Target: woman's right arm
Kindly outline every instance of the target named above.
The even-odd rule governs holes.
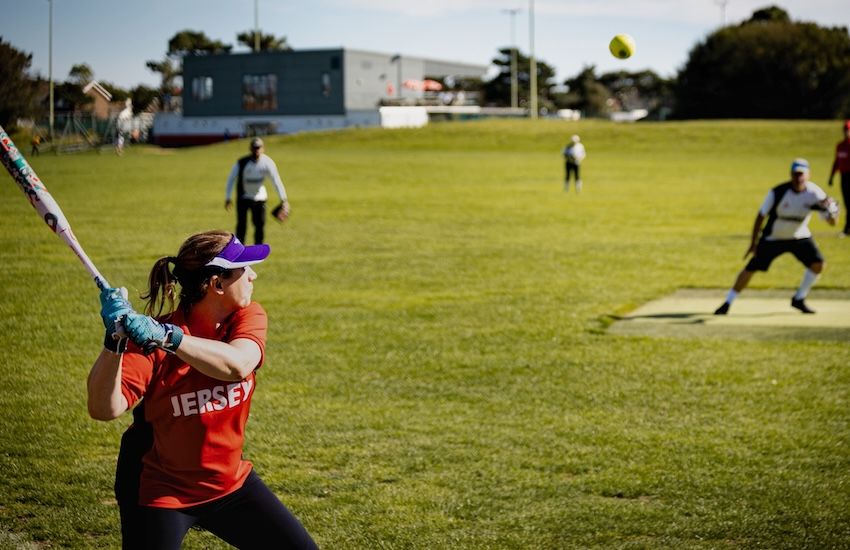
[[[127,400],[121,390],[122,354],[103,349],[90,371],[87,382],[88,404],[88,412],[93,419],[105,421],[113,420],[128,410],[129,406]]]

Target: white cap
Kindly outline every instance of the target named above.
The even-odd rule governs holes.
[[[791,167],[791,173],[809,173],[809,164],[807,160],[802,158],[797,158],[792,162]]]

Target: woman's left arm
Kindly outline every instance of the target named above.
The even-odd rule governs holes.
[[[179,358],[197,370],[206,375],[219,380],[232,381],[242,380],[251,374],[259,365],[262,358],[262,353],[260,347],[255,341],[248,338],[238,338],[229,342],[225,342],[192,336],[187,334],[182,339],[175,353]]]
[[[162,323],[149,316],[130,312],[123,318],[124,328],[129,338],[147,354],[158,348],[174,354],[189,365],[206,375],[220,380],[231,381],[242,380],[261,364],[262,352],[260,345],[253,339],[239,336],[227,342],[188,335],[178,326],[168,323]]]

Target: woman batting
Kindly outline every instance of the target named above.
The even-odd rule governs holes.
[[[263,308],[252,300],[253,283],[258,276],[251,266],[264,261],[271,251],[268,245],[244,246],[234,235],[220,230],[193,235],[183,243],[177,256],[161,257],[151,269],[145,315],[136,313],[126,299],[126,290],[106,288],[101,294],[101,314],[106,330],[104,349],[94,363],[88,378],[88,409],[94,419],[108,421],[116,418],[141,401],[134,411],[135,423],[123,437],[116,477],[116,495],[120,504],[124,548],[178,549],[191,526],[200,526],[237,548],[264,548],[271,542],[275,548],[316,548],[315,544],[303,526],[274,495],[242,456],[245,430],[256,382],[256,371],[263,363],[268,319]]]

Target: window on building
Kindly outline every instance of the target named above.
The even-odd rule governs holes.
[[[212,99],[213,95],[213,81],[212,77],[206,76],[199,76],[192,79],[191,89],[193,99],[197,101],[204,101]]]
[[[331,86],[331,81],[330,74],[324,71],[321,75],[321,90],[322,96],[326,98],[330,97],[332,89]]]
[[[242,92],[243,100],[243,109],[247,111],[268,111],[277,109],[277,79],[275,74],[264,74],[262,75],[243,75],[243,88]]]

